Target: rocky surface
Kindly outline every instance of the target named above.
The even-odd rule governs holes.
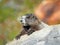
[[[44,28],[40,30],[33,33],[29,36],[26,35],[21,37],[21,39],[15,40],[12,41],[6,44],[7,45],[60,45],[60,24],[57,25],[47,26]]]

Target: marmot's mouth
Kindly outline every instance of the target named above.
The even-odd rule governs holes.
[[[31,26],[29,25],[25,25],[27,26],[23,26],[23,28],[26,30],[24,31],[28,31],[29,30]]]

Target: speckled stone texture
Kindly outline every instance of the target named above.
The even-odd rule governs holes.
[[[15,40],[12,41],[6,44],[7,45],[60,45],[60,24],[56,25],[47,26],[40,30],[33,33],[29,36],[26,36],[26,39],[22,41],[21,39]],[[24,37],[25,37],[25,36],[24,35]],[[24,38],[23,37],[23,39],[24,39]]]

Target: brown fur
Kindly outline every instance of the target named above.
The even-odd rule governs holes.
[[[42,28],[39,27],[39,25],[36,25],[32,26],[31,24],[31,28],[27,31],[26,32],[24,28],[16,37],[16,39],[18,39],[22,36],[26,34],[29,35],[36,31],[37,31]]]
[[[22,36],[26,34],[29,35],[36,31],[40,30],[41,29],[39,25],[40,23],[38,19],[33,15],[29,14],[31,15],[28,14],[25,19],[24,17],[24,20],[27,22],[25,23],[29,25],[25,26],[24,25],[23,23],[21,34],[20,32],[16,37],[16,39],[18,39]],[[29,29],[26,28],[30,27],[29,28]],[[28,16],[29,17],[27,17],[27,16]],[[23,21],[23,20],[22,19],[22,21]]]

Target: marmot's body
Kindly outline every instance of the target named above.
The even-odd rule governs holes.
[[[31,34],[35,31],[40,29],[39,25],[40,23],[38,19],[32,14],[27,14],[24,16],[22,16],[20,20],[23,26],[22,28],[23,28],[20,34],[16,36],[16,39],[20,38],[22,35],[26,34],[30,35]]]

